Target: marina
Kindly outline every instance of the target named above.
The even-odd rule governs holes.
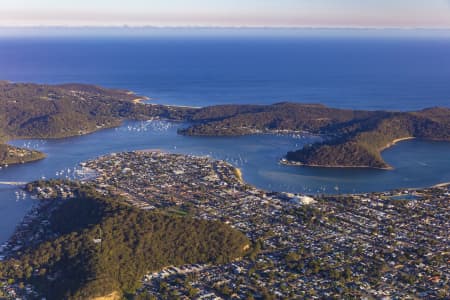
[[[141,122],[127,122],[117,128],[105,129],[89,135],[62,139],[42,140],[15,140],[10,143],[15,146],[29,147],[46,153],[47,158],[36,162],[9,166],[0,170],[0,196],[2,197],[0,215],[1,228],[0,241],[5,241],[28,210],[33,204],[33,200],[29,198],[17,197],[15,193],[20,190],[20,186],[27,182],[40,179],[62,178],[67,179],[82,179],[94,176],[91,170],[84,169],[80,163],[113,152],[149,149],[159,149],[166,152],[205,156],[226,161],[241,169],[245,181],[259,188],[268,190],[310,194],[334,194],[389,190],[393,189],[430,186],[450,181],[449,159],[450,143],[415,140],[405,141],[383,152],[383,156],[395,169],[391,171],[368,169],[338,169],[285,166],[278,163],[282,155],[288,151],[316,141],[320,137],[276,134],[272,135],[266,134],[237,137],[190,137],[178,135],[176,131],[186,125],[154,120]]]

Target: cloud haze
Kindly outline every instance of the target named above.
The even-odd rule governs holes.
[[[119,26],[123,25],[136,26],[259,26],[280,27],[427,27],[450,28],[450,0],[264,0],[166,0],[162,1],[154,0],[130,0],[126,1],[112,0],[89,0],[67,1],[45,0],[3,0],[0,9],[0,26],[34,26],[38,25],[51,26]]]

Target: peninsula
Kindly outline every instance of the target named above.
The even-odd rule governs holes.
[[[27,150],[4,145],[8,140],[26,138],[62,138],[90,133],[101,129],[118,126],[126,119],[145,120],[153,118],[165,118],[175,121],[184,120],[192,109],[159,105],[145,105],[138,100],[146,97],[140,97],[129,91],[109,89],[91,85],[77,84],[50,85],[26,83],[13,83],[5,81],[0,81],[0,144],[0,165],[20,163],[41,159],[46,155],[35,151]]]
[[[362,111],[330,108],[319,104],[278,103],[273,105],[231,105],[206,107],[195,113],[192,119],[195,124],[179,132],[186,135],[242,135],[260,133],[310,133],[324,136],[324,141],[313,144],[296,151],[288,152],[283,162],[301,165],[327,167],[363,167],[388,169],[392,168],[381,158],[381,152],[388,147],[401,140],[412,138],[416,138],[445,141],[450,141],[450,108],[432,108],[414,112]]]
[[[139,101],[139,97],[128,91],[108,89],[95,86],[78,84],[46,85],[0,82],[0,142],[18,138],[58,138],[89,133],[100,129],[117,126],[127,119],[137,120],[160,119],[187,122],[188,127],[180,130],[179,134],[188,135],[223,136],[268,133],[306,133],[324,136],[323,141],[287,153],[282,161],[287,164],[329,167],[363,167],[388,169],[392,168],[382,159],[381,152],[396,142],[408,138],[417,138],[444,141],[450,141],[450,108],[430,108],[415,112],[363,111],[331,108],[318,104],[280,103],[272,105],[222,105],[199,108],[150,104]],[[43,154],[33,151],[2,145],[0,149],[0,165],[25,162],[43,158]]]
[[[234,167],[228,163],[207,158],[151,151],[138,151],[106,155],[84,163],[85,167],[96,171],[97,177],[85,182],[55,180],[30,183],[25,187],[40,199],[41,205],[29,214],[0,253],[0,280],[4,285],[0,288],[12,299],[106,299],[101,297],[140,299],[216,299],[312,299],[382,298],[405,299],[449,299],[448,234],[450,223],[450,186],[442,185],[430,188],[401,190],[362,194],[310,196],[262,190],[241,181]]]

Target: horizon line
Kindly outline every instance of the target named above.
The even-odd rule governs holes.
[[[163,25],[129,25],[123,24],[125,25],[10,25],[0,25],[0,29],[264,29],[305,30],[415,30],[438,31],[450,31],[450,27],[432,27],[410,26],[259,26],[247,25],[225,26],[220,26],[184,25],[179,26]]]

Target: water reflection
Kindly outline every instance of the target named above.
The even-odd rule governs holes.
[[[10,143],[16,146],[27,147],[42,151],[47,154],[47,158],[37,162],[12,166],[0,170],[0,181],[29,181],[41,178],[73,178],[79,176],[80,168],[79,163],[108,153],[143,149],[157,149],[169,152],[197,155],[207,155],[214,158],[225,160],[242,169],[245,180],[258,187],[270,190],[311,193],[341,193],[379,191],[399,188],[428,186],[443,182],[450,181],[450,143],[429,142],[417,140],[405,141],[385,151],[382,156],[396,169],[390,171],[366,169],[346,169],[312,168],[279,165],[278,161],[286,152],[316,141],[319,137],[299,136],[261,135],[238,137],[189,137],[177,135],[177,129],[186,125],[159,121],[129,122],[118,128],[108,129],[88,135],[64,139],[46,140],[17,140]],[[0,241],[6,239],[11,233],[15,225],[32,205],[32,201],[28,198],[16,201],[17,188],[0,185]]]

